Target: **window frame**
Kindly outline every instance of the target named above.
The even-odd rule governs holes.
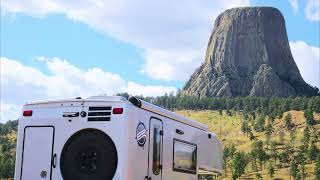
[[[162,127],[157,125],[156,124],[153,128],[153,142],[152,147],[153,145],[152,149],[153,147],[152,156],[152,171],[154,175],[160,175],[161,171],[161,161],[162,157],[161,159],[162,141],[162,137],[160,133],[162,131]],[[157,136],[161,139],[160,140],[158,145],[159,149],[155,149],[155,142],[156,144],[155,136]],[[155,152],[157,150],[159,150],[159,157],[156,155],[159,159],[157,160],[159,161],[155,161]],[[157,134],[155,133],[156,129],[158,129],[158,133]],[[159,162],[159,165],[158,165],[154,163]],[[156,168],[158,169],[155,169]]]
[[[197,172],[197,166],[198,154],[197,149],[198,151],[197,144],[182,140],[175,138],[173,140],[173,156],[172,167],[173,171],[178,172],[190,174],[195,174],[196,176]],[[195,170],[189,170],[185,169],[177,168],[174,166],[175,158],[175,142],[178,142],[190,145],[195,147],[196,156],[195,159]]]

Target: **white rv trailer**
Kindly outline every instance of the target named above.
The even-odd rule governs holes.
[[[114,96],[96,96],[85,99],[77,98],[39,101],[27,103],[23,108],[23,113],[19,121],[19,130],[17,146],[15,174],[15,180],[120,180],[195,180],[200,179],[201,174],[219,174],[222,170],[222,158],[221,145],[215,134],[209,131],[207,126],[133,97],[128,100],[122,97]]]

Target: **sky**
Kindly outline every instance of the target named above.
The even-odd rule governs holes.
[[[293,56],[305,81],[313,86],[320,87],[320,0],[206,0],[198,1],[190,0],[178,1],[164,0],[158,1],[138,0],[134,1],[126,0],[72,0],[68,1],[60,0],[1,0],[0,57],[1,93],[0,122],[15,119],[21,114],[22,105],[26,102],[41,99],[98,95],[113,95],[119,92],[127,92],[133,95],[158,96],[168,93],[175,92],[183,87],[184,83],[193,72],[204,60],[206,48],[216,17],[226,9],[243,6],[270,6],[278,8],[282,13],[285,19],[290,46]]]

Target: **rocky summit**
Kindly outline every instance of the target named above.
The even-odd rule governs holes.
[[[198,67],[183,88],[183,94],[200,97],[222,97],[245,96],[283,97],[304,95],[308,96],[317,95],[318,89],[312,87],[304,81],[294,60],[291,53],[287,36],[284,17],[278,9],[270,7],[246,7],[244,8],[236,8],[227,10],[217,17],[208,45],[206,54],[205,61],[199,68]]]

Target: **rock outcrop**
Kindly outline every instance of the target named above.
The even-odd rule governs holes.
[[[304,95],[316,95],[318,90],[312,87],[305,82],[301,76],[298,68],[292,56],[290,49],[286,31],[284,18],[279,10],[271,7],[247,7],[245,8],[236,8],[227,10],[217,17],[211,37],[208,44],[205,61],[193,74],[183,89],[183,93],[193,96],[202,97],[220,97],[243,96],[263,96],[268,97],[275,96],[282,97]]]

